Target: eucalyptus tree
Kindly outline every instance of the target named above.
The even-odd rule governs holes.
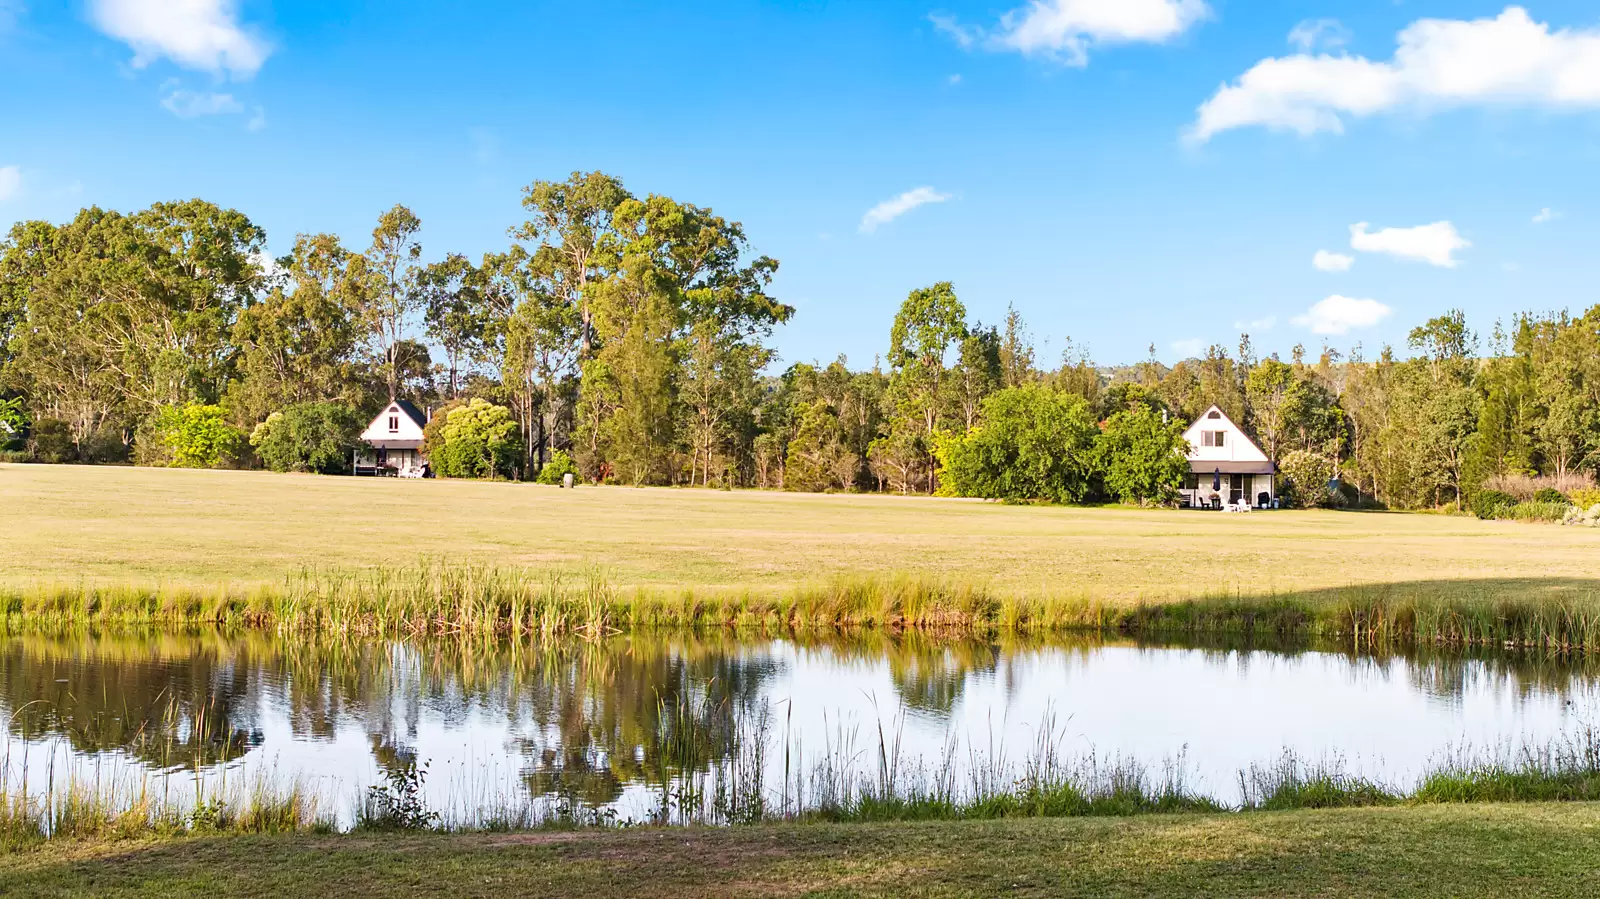
[[[876,444],[873,461],[875,469],[893,474],[905,491],[911,489],[911,473],[919,468],[923,471],[921,483],[930,493],[935,488],[935,435],[939,431],[944,386],[947,374],[945,358],[952,345],[967,337],[966,312],[950,282],[941,282],[911,291],[897,313],[890,333],[889,362],[891,367],[889,398],[896,410],[887,435]]]
[[[421,221],[410,209],[398,204],[381,215],[372,233],[372,243],[363,257],[353,260],[360,283],[360,318],[366,329],[371,348],[391,399],[399,395],[406,361],[401,354],[414,355],[413,349],[403,345],[409,336],[413,318],[422,301],[417,286],[422,269]]]
[[[630,198],[620,179],[598,172],[575,172],[564,182],[536,181],[523,190],[522,205],[528,216],[524,224],[511,230],[512,237],[531,246],[529,266],[534,276],[542,282],[544,291],[573,309],[579,323],[578,335],[580,364],[591,356],[595,337],[594,318],[590,294],[592,285],[605,279],[611,271],[606,264],[616,262],[616,254],[603,248],[614,233],[613,217],[618,206]]]
[[[415,273],[414,289],[421,307],[427,336],[444,350],[447,370],[448,398],[455,399],[458,394],[460,374],[485,356],[485,340],[489,322],[489,310],[482,291],[483,275],[464,255],[450,254],[442,261],[425,266]]]

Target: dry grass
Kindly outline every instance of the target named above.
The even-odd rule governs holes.
[[[590,487],[572,491],[518,484],[388,480],[136,468],[0,465],[0,583],[12,585],[149,585],[244,588],[277,583],[308,565],[337,570],[392,568],[424,558],[580,572],[599,565],[612,585],[773,590],[847,579],[904,575],[970,584],[1010,597],[1075,595],[1095,599],[1172,599],[1233,594],[1284,594],[1367,585],[1470,581],[1516,593],[1595,578],[1600,532],[1442,516],[1308,511],[1250,514],[1006,506],[965,500]]]

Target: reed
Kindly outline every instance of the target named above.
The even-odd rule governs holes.
[[[1083,630],[1137,634],[1210,634],[1339,638],[1364,648],[1420,643],[1467,646],[1502,645],[1575,652],[1600,646],[1600,582],[1461,582],[1360,586],[1300,593],[1222,594],[1183,599],[1100,599],[1066,589],[1046,595],[997,594],[983,583],[902,576],[840,578],[794,589],[617,588],[598,570],[578,575],[427,560],[414,565],[351,571],[306,568],[269,587],[232,587],[44,585],[0,588],[0,616],[14,626],[249,626],[286,632],[386,636],[437,634],[599,638],[612,633],[651,629],[783,633],[916,630],[936,634],[1021,634]]]

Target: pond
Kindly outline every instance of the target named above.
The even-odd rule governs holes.
[[[347,825],[365,789],[411,763],[426,767],[421,798],[453,824],[480,822],[511,808],[607,810],[623,821],[661,814],[663,787],[737,769],[773,803],[796,801],[853,776],[867,781],[893,770],[904,784],[1008,778],[1044,754],[1096,770],[1142,768],[1154,778],[1181,776],[1185,788],[1232,804],[1242,800],[1241,772],[1292,755],[1403,788],[1449,757],[1548,744],[1600,720],[1600,669],[1580,658],[1485,652],[1356,653],[1334,646],[1157,643],[1090,637],[950,641],[912,635],[790,640],[642,634],[545,646],[447,640],[370,642],[279,638],[264,633],[14,635],[0,638],[0,763],[10,787],[113,782],[180,798],[230,783],[295,782],[314,792]]]

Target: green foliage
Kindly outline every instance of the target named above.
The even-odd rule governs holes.
[[[162,407],[139,431],[140,463],[190,468],[215,468],[233,460],[243,445],[243,435],[229,423],[224,408],[216,405],[190,404],[192,405]]]
[[[249,440],[263,462],[272,470],[282,472],[292,471],[331,474],[346,471],[364,422],[355,410],[338,403],[307,403],[293,405],[271,415],[254,429]]]
[[[1096,456],[1105,488],[1109,495],[1121,501],[1143,504],[1173,502],[1189,468],[1186,458],[1187,448],[1183,437],[1184,425],[1178,422],[1164,420],[1162,414],[1146,405],[1140,404],[1125,411],[1116,412],[1106,421],[1097,441]]]
[[[937,446],[945,488],[954,495],[1018,501],[1043,500],[1061,503],[1081,502],[1087,496],[1094,471],[1095,443],[1098,431],[1085,399],[1036,384],[998,391],[983,402],[983,424],[961,437],[943,437]]]
[[[44,418],[35,422],[31,435],[31,440],[35,456],[39,461],[56,464],[74,461],[77,457],[77,449],[67,422],[54,418]]]
[[[1572,504],[1579,509],[1586,510],[1600,504],[1600,488],[1584,488],[1571,491],[1569,497]]]
[[[429,459],[434,471],[441,476],[457,478],[488,478],[511,475],[519,453],[517,424],[512,418],[509,410],[480,399],[474,400],[449,412],[441,432],[441,444],[431,452]]]
[[[1571,505],[1569,498],[1556,489],[1547,487],[1538,490],[1532,497],[1532,501],[1536,503]]]
[[[563,484],[565,475],[572,474],[575,478],[580,476],[580,472],[576,463],[571,454],[562,450],[554,450],[541,468],[536,480],[538,484],[553,485]]]
[[[1494,490],[1482,490],[1474,494],[1471,499],[1471,510],[1480,519],[1491,520],[1505,516],[1509,511],[1518,505],[1516,498],[1508,494]]]
[[[1518,521],[1551,522],[1561,522],[1573,507],[1567,502],[1549,502],[1533,501],[1519,504],[1508,508],[1502,507],[1501,517],[1509,517]]]
[[[8,399],[0,399],[0,450],[15,450],[21,446],[30,425],[30,421],[22,397],[15,397]]]
[[[1293,505],[1304,507],[1315,507],[1329,505],[1333,502],[1327,485],[1332,476],[1332,464],[1324,457],[1316,453],[1303,450],[1295,450],[1285,455],[1278,463],[1280,478],[1281,494]]]

